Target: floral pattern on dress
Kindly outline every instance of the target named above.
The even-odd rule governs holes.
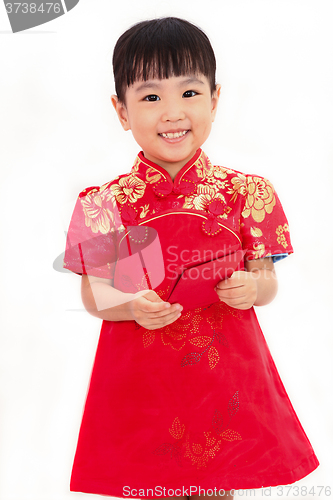
[[[242,214],[244,218],[251,216],[258,224],[264,220],[266,213],[271,214],[276,203],[274,188],[272,184],[266,179],[254,176],[247,176],[247,192],[245,204]]]
[[[85,218],[85,223],[86,227],[90,227],[92,232],[106,234],[114,230],[115,219],[114,212],[107,206],[110,199],[106,198],[104,190],[93,189],[80,198]]]
[[[253,245],[253,249],[252,253],[253,259],[259,259],[263,257],[264,255],[267,256],[269,255],[266,252],[265,244],[263,243],[254,243]]]
[[[284,224],[283,226],[281,225],[278,226],[276,230],[277,238],[277,242],[283,246],[285,248],[287,248],[288,244],[286,238],[284,234],[285,232],[289,232],[289,228],[288,224]]]
[[[244,174],[238,173],[235,177],[231,178],[231,186],[230,184],[227,192],[232,195],[231,197],[231,201],[236,202],[238,195],[244,196],[247,194],[246,177]]]
[[[146,205],[140,206],[141,211],[139,217],[142,218],[143,218],[147,217],[149,210],[149,204],[144,204]]]
[[[204,155],[201,155],[196,163],[196,173],[198,177],[201,181],[205,180],[207,178],[212,178],[213,176],[214,171],[214,167],[208,158],[202,158],[200,157]]]
[[[120,178],[118,183],[113,183],[110,187],[118,203],[122,205],[126,203],[136,203],[138,199],[142,198],[144,194],[146,187],[146,183],[136,175],[132,174]]]
[[[139,326],[142,330],[143,340],[143,344],[145,348],[149,347],[156,339],[156,335],[160,335],[163,344],[170,347],[174,350],[179,351],[183,349],[186,344],[197,348],[189,352],[181,359],[180,363],[183,368],[189,366],[199,363],[204,357],[208,362],[209,368],[214,369],[217,365],[220,359],[220,354],[217,347],[229,348],[229,344],[223,332],[223,317],[230,314],[238,319],[243,318],[243,311],[232,308],[221,301],[206,307],[190,310],[183,314],[173,323],[162,328],[153,330],[149,330]],[[210,335],[206,335],[201,332],[206,331],[207,322],[209,326]]]
[[[153,184],[159,181],[163,178],[162,174],[151,167],[148,167],[146,171],[146,182],[150,184]]]
[[[206,157],[196,165],[196,172],[199,179],[201,183],[204,181],[216,188],[220,189],[224,189],[227,185],[227,180],[228,174],[227,170],[223,167],[217,166],[213,166],[208,158]]]
[[[197,192],[193,195],[186,197],[182,208],[196,209],[194,210],[208,211],[208,205],[215,199],[220,199],[225,205],[226,201],[222,193],[217,193],[217,187],[203,184],[198,184],[197,188]]]
[[[213,459],[220,450],[223,441],[231,442],[242,440],[241,434],[229,427],[232,418],[239,411],[239,394],[238,390],[229,401],[227,412],[228,412],[227,423],[224,425],[225,416],[216,408],[212,418],[210,430],[203,431],[203,435],[194,435],[188,431],[186,432],[185,424],[181,424],[179,417],[175,418],[169,430],[169,432],[176,442],[164,442],[152,452],[157,455],[169,455],[170,459],[174,458],[179,466],[183,466],[183,460],[188,459],[192,465],[198,468],[206,467],[208,462]]]

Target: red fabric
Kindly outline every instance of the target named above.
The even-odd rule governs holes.
[[[188,310],[174,323],[158,330],[146,330],[133,322],[103,322],[81,426],[71,479],[71,490],[98,494],[129,497],[128,488],[140,490],[143,499],[173,495],[167,489],[186,491],[192,486],[208,489],[243,489],[289,484],[307,475],[318,466],[318,461],[290,402],[264,339],[253,308],[243,311],[231,308],[221,301],[205,307]],[[74,271],[113,279],[115,288],[134,291],[152,288],[164,299],[168,297],[175,279],[183,267],[217,258],[220,252],[230,247],[244,249],[246,260],[292,252],[287,220],[273,186],[265,179],[212,165],[204,153],[199,149],[193,159],[184,166],[173,182],[165,170],[149,161],[140,152],[130,173],[123,175],[99,188],[86,189],[78,200],[69,229],[65,267]],[[159,486],[166,489],[163,495],[155,488]]]
[[[170,295],[166,300],[171,303],[181,303],[183,307],[183,313],[188,310],[200,307],[208,306],[220,300],[214,288],[218,285],[219,282],[232,276],[233,272],[239,268],[239,264],[242,259],[244,254],[243,250],[232,252],[222,257],[200,264],[185,268],[183,272],[177,281]]]

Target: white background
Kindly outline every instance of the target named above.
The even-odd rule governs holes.
[[[79,4],[67,14],[45,25],[12,35],[4,7],[0,7],[1,204],[1,287],[0,500],[85,500],[89,495],[69,492],[69,479],[81,417],[101,322],[81,309],[79,276],[54,271],[52,262],[64,249],[66,228],[78,192],[88,186],[101,184],[130,169],[139,149],[129,133],[123,132],[110,103],[110,95],[114,92],[111,63],[113,46],[123,31],[136,22],[149,18],[169,15],[182,17],[199,25],[210,37],[218,62],[217,80],[223,85],[218,114],[212,133],[204,148],[213,163],[268,177],[274,184],[289,219],[295,254],[276,265],[280,281],[279,295],[273,303],[257,310],[267,340],[291,400],[321,463],[318,469],[297,484],[301,486],[333,486],[332,371],[332,239],[333,35],[332,27],[333,5],[331,1],[275,0],[138,1],[80,0]]]

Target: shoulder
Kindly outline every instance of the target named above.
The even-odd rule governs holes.
[[[237,179],[245,185],[256,183],[266,183],[272,186],[272,183],[265,177],[255,173],[248,173],[240,171],[223,166],[218,165],[214,165],[213,167],[215,174],[221,174],[230,179]]]
[[[245,198],[248,196],[262,197],[266,198],[272,196],[275,190],[272,182],[265,177],[254,173],[247,173],[219,165],[214,165],[212,168],[212,173],[215,178],[223,180],[224,187],[227,189],[230,194],[237,192],[237,194]]]
[[[86,188],[79,193],[77,203],[77,207],[78,213],[81,213],[84,218],[86,228],[89,226],[93,233],[99,233],[106,234],[112,232],[116,229],[122,229],[122,223],[117,207],[115,194],[112,188],[116,185],[120,178],[126,177],[129,174],[124,174],[114,179],[99,186],[91,186]]]
[[[126,184],[126,181],[132,177],[133,177],[133,171],[123,174],[122,174],[107,182],[99,186],[98,185],[90,186],[84,189],[79,193],[78,198],[82,199],[87,198],[91,198],[92,199],[98,196],[102,196],[103,198],[113,191],[113,186],[116,186],[120,184]]]

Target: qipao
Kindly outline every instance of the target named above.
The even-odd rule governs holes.
[[[318,461],[284,388],[259,325],[254,309],[238,310],[219,302],[187,310],[172,324],[156,330],[147,330],[133,321],[103,321],[85,406],[71,478],[71,490],[120,497],[125,496],[125,486],[143,491],[143,498],[157,498],[156,485],[175,490],[196,485],[206,489],[242,489],[289,484],[307,475],[318,466]],[[146,159],[141,151],[137,157],[131,171],[100,187],[91,187],[81,192],[76,203],[68,233],[64,267],[78,274],[88,274],[112,280],[114,287],[126,292],[154,289],[163,300],[167,300],[177,277],[185,268],[218,258],[229,250],[243,249],[244,257],[237,269],[244,270],[244,261],[272,256],[274,261],[293,252],[287,219],[272,184],[263,177],[245,174],[213,164],[200,148],[172,181],[166,170]]]

